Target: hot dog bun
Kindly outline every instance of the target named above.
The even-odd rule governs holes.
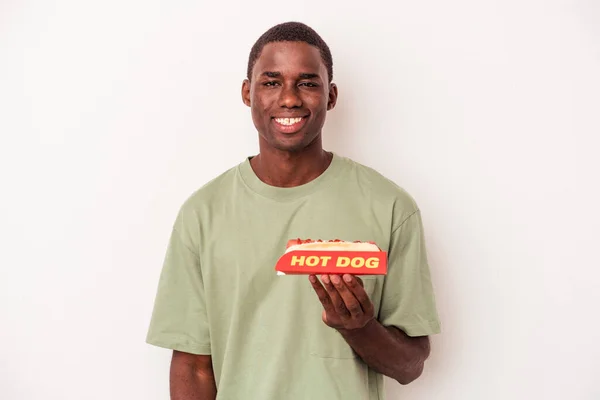
[[[325,241],[315,241],[309,240],[294,239],[289,241],[285,252],[299,250],[322,251],[357,251],[361,252],[368,251],[372,251],[376,252],[380,250],[377,245],[371,242],[361,242],[359,241],[353,242],[337,240]]]

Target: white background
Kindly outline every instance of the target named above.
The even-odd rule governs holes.
[[[444,334],[433,338],[433,353],[421,378],[405,388],[388,380],[388,399],[433,400],[600,399],[597,377],[600,372],[600,262],[597,249],[600,238],[600,121],[600,5],[598,1],[487,0],[365,2],[362,6],[344,1],[146,1],[4,0],[0,1],[0,219],[0,398],[8,400],[168,399],[168,351],[147,346],[144,342],[168,235],[179,206],[193,190],[258,150],[256,133],[239,93],[250,48],[261,33],[276,23],[297,19],[314,27],[331,46],[340,98],[336,109],[329,114],[324,133],[326,147],[375,168],[411,192],[422,208]]]

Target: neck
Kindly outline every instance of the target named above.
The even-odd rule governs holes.
[[[255,173],[260,180],[272,186],[283,187],[293,187],[305,184],[320,176],[330,165],[333,155],[323,150],[319,137],[313,143],[301,151],[295,152],[284,151],[272,148],[260,142],[260,153],[250,160],[250,164]]]

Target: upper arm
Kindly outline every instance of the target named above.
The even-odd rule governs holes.
[[[174,350],[172,358],[170,372],[170,389],[171,399],[176,400],[188,400],[197,399],[212,400],[216,399],[217,390],[215,377],[212,365],[212,359],[210,355],[198,355]]]
[[[189,371],[192,370],[198,375],[205,376],[213,376],[212,357],[209,355],[198,355],[174,350],[172,355],[171,364],[171,372],[176,373],[183,370]]]
[[[150,344],[192,354],[209,355],[211,351],[204,285],[199,254],[198,222],[194,218],[193,213],[183,210],[179,213],[172,230],[161,272],[149,329],[146,341]]]
[[[385,328],[387,328],[393,335],[397,337],[399,341],[403,343],[407,343],[420,355],[422,360],[428,359],[431,351],[430,342],[429,336],[416,336],[412,337],[407,335],[404,331],[394,326],[389,326]]]
[[[383,325],[398,327],[403,333],[410,337],[421,337],[439,333],[440,329],[436,303],[430,273],[420,212],[417,210],[405,218],[392,232],[388,256],[388,272],[384,279],[378,318]],[[425,339],[417,339],[421,342],[425,342]]]

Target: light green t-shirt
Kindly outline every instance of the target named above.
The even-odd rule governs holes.
[[[248,159],[206,184],[185,201],[176,218],[161,274],[147,341],[153,345],[195,354],[211,354],[219,400],[259,399],[264,400],[384,400],[383,377],[366,366],[337,331],[324,324],[321,318],[322,307],[306,276],[278,276],[275,271],[276,260],[284,253],[288,239],[298,238],[373,241],[388,254],[388,274],[384,276],[363,276],[364,286],[374,304],[378,320],[385,325],[394,325],[413,337],[440,333],[439,323],[427,259],[420,211],[409,194],[374,170],[334,153],[333,161],[325,172],[309,183],[291,188],[270,187],[255,176]]]

